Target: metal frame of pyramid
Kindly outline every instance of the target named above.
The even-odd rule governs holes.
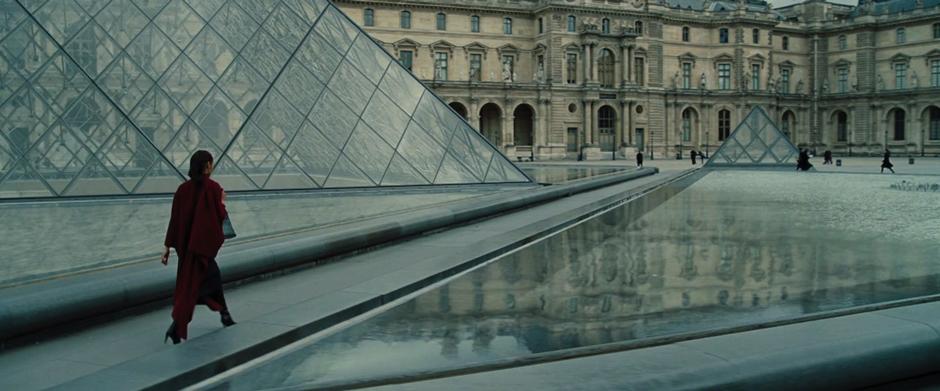
[[[800,152],[779,129],[762,107],[756,105],[707,161],[706,167],[750,166],[755,167],[794,166]]]
[[[208,149],[216,158],[215,178],[228,190],[278,190],[534,182],[430,89],[424,85],[328,0],[215,0],[101,1],[55,0],[39,2],[0,0],[0,68],[0,199],[172,193],[184,177],[189,158],[196,149]]]

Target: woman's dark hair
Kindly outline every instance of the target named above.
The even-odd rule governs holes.
[[[188,174],[191,179],[195,181],[201,181],[205,177],[204,173],[207,166],[210,162],[213,162],[213,157],[210,152],[203,150],[197,150],[190,159],[190,166]]]

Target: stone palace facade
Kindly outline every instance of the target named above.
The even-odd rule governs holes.
[[[606,159],[630,156],[639,149],[654,157],[688,155],[689,150],[713,151],[756,104],[763,107],[797,146],[844,155],[877,155],[886,147],[901,155],[940,155],[940,0],[864,0],[856,7],[815,0],[773,10],[762,0],[732,2],[703,0],[394,0],[335,0],[336,4],[490,140],[512,158],[544,160],[569,158]]]

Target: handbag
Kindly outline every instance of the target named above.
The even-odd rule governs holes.
[[[224,239],[231,239],[237,236],[230,219],[227,215],[222,222],[222,227],[223,235]]]

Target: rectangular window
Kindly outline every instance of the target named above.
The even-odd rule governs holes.
[[[896,42],[897,44],[901,44],[906,43],[906,30],[903,28],[898,28],[896,31]]]
[[[567,83],[572,84],[577,84],[577,53],[567,53],[566,62],[567,60]]]
[[[572,15],[568,16],[567,23],[567,31],[570,32],[576,32],[576,17]]]
[[[837,88],[839,93],[846,93],[848,89],[848,68],[838,68],[838,84]]]
[[[374,10],[368,8],[364,10],[363,21],[364,26],[374,26]]]
[[[718,135],[719,141],[722,141],[730,135],[730,112],[726,110],[719,111],[718,126],[719,133]]]
[[[470,55],[469,74],[471,81],[481,81],[482,67],[482,54],[475,53]]]
[[[895,66],[895,81],[896,89],[906,89],[906,79],[907,63],[896,63]]]
[[[720,43],[725,44],[729,42],[729,33],[728,29],[722,27],[719,31],[719,39]]]
[[[471,17],[471,32],[478,33],[480,32],[480,17],[475,15]]]
[[[931,60],[931,87],[940,87],[940,60]]]
[[[434,78],[435,80],[444,81],[448,80],[448,53],[444,52],[436,52],[435,55],[435,67]]]
[[[780,89],[782,93],[787,94],[789,93],[790,71],[789,69],[782,69],[781,72],[781,82]]]
[[[542,18],[538,18],[538,33],[541,34],[544,32],[544,27],[543,20]]]
[[[409,50],[403,50],[399,52],[399,60],[403,67],[410,71],[414,70],[413,69],[413,52]]]
[[[755,44],[759,44],[760,29],[753,29],[752,32],[752,43]]]
[[[929,136],[930,140],[940,140],[940,109],[935,108],[931,108],[929,115]]]
[[[940,23],[937,23],[933,24],[933,38],[936,39],[940,39]]]
[[[410,29],[411,27],[411,12],[409,11],[402,11],[400,15],[400,28],[406,29]]]
[[[682,64],[682,89],[691,89],[691,72],[692,64],[687,62]]]
[[[442,13],[438,13],[436,16],[436,29],[440,31],[445,31],[446,29],[446,14]]]
[[[514,71],[514,56],[510,55],[504,55],[502,61],[503,70],[504,76],[504,81],[514,81],[515,74]],[[508,79],[506,79],[507,73],[508,75]]]
[[[731,88],[730,78],[731,74],[731,64],[724,63],[722,64],[718,64],[718,78],[719,86],[718,86],[720,90],[730,90]]]
[[[761,64],[752,64],[752,73],[751,78],[752,90],[756,91],[760,91],[760,76]]]
[[[640,57],[635,57],[635,76],[634,81],[639,85],[645,85],[644,70],[644,58]]]
[[[512,33],[512,19],[507,17],[508,18],[504,18],[504,34],[509,35],[513,34]]]

